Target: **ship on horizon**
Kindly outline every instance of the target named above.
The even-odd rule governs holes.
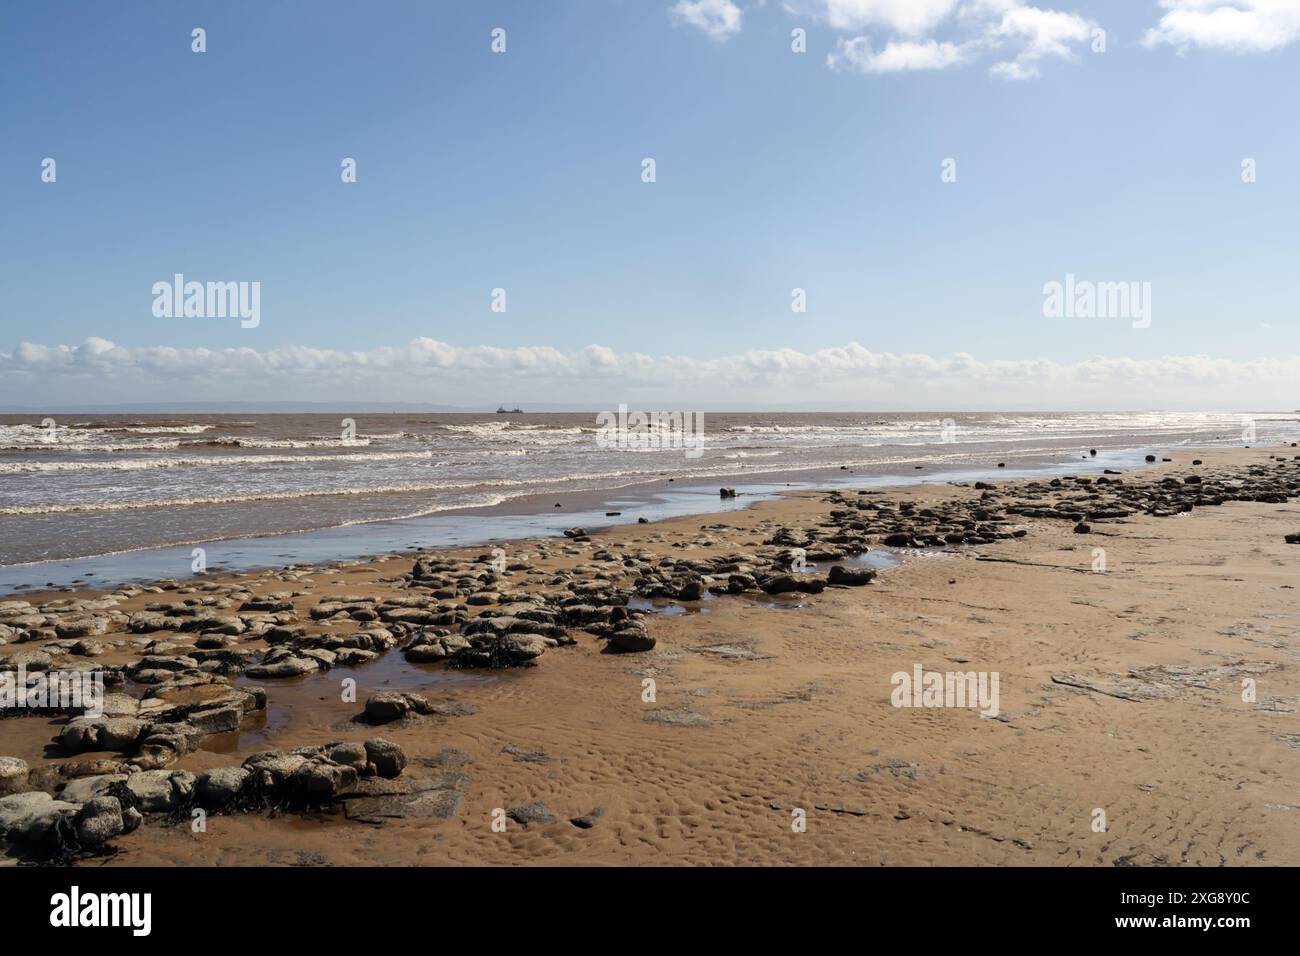
[[[523,410],[517,407],[510,409],[506,409],[503,405],[498,407],[496,414],[523,414]]]

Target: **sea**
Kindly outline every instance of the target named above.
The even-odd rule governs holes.
[[[595,413],[236,414],[0,416],[0,594],[25,588],[189,575],[194,547],[203,547],[212,567],[230,569],[355,559],[381,553],[556,532],[580,519],[596,524],[719,510],[718,487],[736,487],[735,508],[792,487],[960,480],[984,474],[1031,474],[1041,470],[1140,466],[1145,454],[1160,448],[1295,441],[1300,435],[1300,413],[1129,412],[1125,413],[701,413],[698,444],[684,450],[665,432],[656,443],[612,442]]]

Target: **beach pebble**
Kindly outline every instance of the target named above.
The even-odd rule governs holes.
[[[605,811],[603,807],[598,807],[581,816],[571,818],[570,823],[580,829],[589,829],[595,826],[596,822],[603,816]]]
[[[551,823],[556,822],[556,818],[549,810],[544,802],[539,801],[531,803],[512,807],[507,809],[507,815],[516,822],[525,826],[535,823]]]

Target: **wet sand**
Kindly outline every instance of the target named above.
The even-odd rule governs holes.
[[[260,681],[270,696],[265,717],[182,758],[176,770],[227,765],[252,752],[383,735],[407,751],[411,772],[448,774],[460,799],[449,818],[387,819],[380,826],[346,819],[342,813],[210,816],[204,834],[156,820],[117,840],[118,854],[88,865],[772,864],[1293,865],[1300,863],[1300,738],[1295,547],[1282,537],[1300,529],[1300,504],[1230,503],[1171,518],[1137,516],[1097,523],[1086,537],[1060,521],[1026,519],[1027,536],[990,545],[908,553],[867,587],[773,597],[719,596],[653,617],[654,650],[615,656],[578,630],[576,646],[550,649],[532,669],[466,672],[406,663],[397,650],[372,663],[287,681]],[[594,532],[591,545],[535,562],[545,567],[574,566],[608,545],[690,558],[752,549],[779,527],[816,524],[829,510],[823,492],[803,491],[744,510]],[[1000,674],[1000,714],[991,719],[970,708],[908,709],[891,706],[891,675],[917,664],[928,670],[990,671]],[[385,593],[412,562],[402,559],[319,571],[289,585],[274,572],[241,576],[257,592],[310,589],[296,604],[304,611],[328,594]],[[362,707],[339,699],[344,677],[356,678],[358,702],[377,689],[414,690],[473,711],[460,716],[420,717],[375,728],[351,722]],[[45,748],[62,719],[27,717],[0,721],[0,752],[37,764],[60,759]],[[1204,469],[1264,461],[1277,449],[1196,450]],[[492,826],[495,810],[543,801],[556,822]],[[979,494],[972,488],[922,486],[890,492],[895,499],[924,502]],[[506,545],[509,558],[537,555],[535,541]],[[1194,454],[1180,449],[1163,469],[1185,471]],[[1093,548],[1106,548],[1107,573],[1092,573]],[[1242,701],[1243,679],[1256,682],[1255,700]],[[128,611],[158,597],[149,593],[121,606]],[[1098,810],[1105,812],[1106,832],[1093,830]],[[113,663],[131,656],[113,651],[98,660]]]

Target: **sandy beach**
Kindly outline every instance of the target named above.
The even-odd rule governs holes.
[[[201,833],[191,826],[192,796],[111,840],[116,853],[83,852],[68,859],[81,865],[742,864],[960,865],[1296,865],[1300,860],[1297,748],[1294,546],[1283,537],[1300,529],[1300,503],[1232,501],[1167,517],[1139,514],[1090,520],[1086,535],[1066,520],[1010,515],[1007,526],[1025,532],[988,543],[869,550],[878,573],[869,585],[769,594],[759,589],[692,600],[630,598],[655,646],[642,652],[610,653],[613,642],[578,626],[525,667],[451,669],[444,663],[411,663],[396,645],[370,660],[281,680],[222,674],[220,688],[262,686],[266,705],[151,772],[187,776],[242,763],[252,754],[382,738],[400,747],[407,765],[393,780],[363,775],[358,794],[310,808],[209,813]],[[628,562],[713,561],[728,555],[773,553],[782,530],[823,527],[836,505],[827,492],[802,491],[740,511],[615,527],[585,536],[503,544],[507,569],[489,589],[499,595],[632,585]],[[301,627],[289,644],[358,631],[358,620],[312,619],[311,609],[332,602],[407,596],[411,556],[338,567],[243,574],[135,592],[113,608],[128,618],[154,602],[196,599],[232,585],[272,607],[289,602]],[[134,772],[129,752],[64,753],[55,743],[68,716],[27,714],[0,721],[0,753],[28,765],[28,789],[59,794],[70,782]],[[68,640],[9,641],[0,654],[47,650],[52,665],[129,666],[144,655],[182,657],[206,631],[118,632],[96,636],[95,657],[77,656]],[[1290,448],[1198,450],[1124,474],[1125,484],[1282,472],[1296,479]],[[997,674],[998,713],[983,716],[976,707],[896,707],[892,674],[925,671]],[[924,486],[866,492],[916,510],[973,502],[991,493],[1022,501],[1021,480],[988,487]],[[359,721],[368,697],[385,692],[420,695],[421,704],[393,720]],[[245,633],[206,643],[259,659],[286,639]],[[855,568],[854,560],[820,560],[811,545],[804,579],[824,578],[832,563]],[[463,593],[441,603],[502,614],[504,596],[467,604]],[[437,560],[491,560],[482,547],[438,554]],[[30,603],[93,599],[97,593],[19,597]],[[357,681],[354,700],[342,700],[346,677]],[[396,635],[404,647],[424,625]]]

